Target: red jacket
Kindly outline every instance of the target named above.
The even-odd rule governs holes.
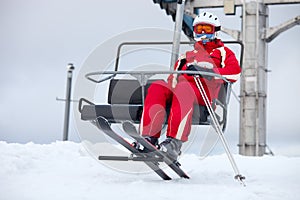
[[[237,81],[241,73],[241,69],[236,58],[234,53],[228,48],[224,46],[224,43],[219,39],[206,43],[205,45],[200,42],[196,42],[194,46],[194,50],[187,52],[178,59],[174,66],[174,70],[186,70],[188,65],[199,62],[206,62],[211,64],[207,68],[212,68],[214,72],[221,75],[226,78],[230,81],[233,82]],[[208,80],[201,78],[202,83],[206,85],[211,97],[213,98],[217,98],[220,87],[223,82],[222,80],[215,77],[214,79]],[[178,81],[188,80],[190,82],[194,83],[194,78],[185,74],[181,75],[171,74],[168,79],[169,83],[174,89]]]

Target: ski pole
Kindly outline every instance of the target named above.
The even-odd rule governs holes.
[[[228,158],[235,173],[236,174],[234,178],[238,180],[244,187],[245,185],[246,184],[242,181],[246,178],[245,177],[241,175],[233,157],[229,149],[228,145],[221,128],[219,122],[218,124],[217,118],[215,114],[205,91],[202,83],[201,82],[200,77],[199,75],[195,75],[194,78],[196,84],[204,101],[209,113],[211,117],[217,133],[219,137],[222,142],[224,148]]]

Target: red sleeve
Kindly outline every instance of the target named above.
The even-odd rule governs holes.
[[[223,47],[219,48],[213,52],[212,52],[211,56],[217,58],[221,58],[220,63],[220,67],[214,68],[214,72],[219,74],[223,76],[229,80],[229,81],[233,82],[237,81],[240,76],[241,70],[241,69],[237,60],[234,53],[228,48],[226,47]]]

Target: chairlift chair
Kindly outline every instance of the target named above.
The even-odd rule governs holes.
[[[84,98],[79,99],[79,111],[81,114],[81,120],[94,122],[98,117],[102,117],[106,119],[111,123],[121,123],[128,120],[134,123],[138,124],[140,123],[143,107],[144,98],[146,97],[148,88],[156,79],[150,79],[151,75],[158,74],[185,73],[187,71],[160,71],[119,71],[119,60],[122,47],[130,45],[171,45],[173,42],[126,42],[119,45],[115,62],[115,71],[93,72],[86,74],[86,78],[96,84],[98,84],[109,81],[108,99],[106,104],[96,104]],[[223,77],[217,74],[214,76],[219,76],[225,81],[221,88],[217,99],[213,99],[213,107],[219,123],[224,133],[227,121],[227,109],[231,93],[231,82],[228,81]],[[194,110],[192,120],[192,125],[210,125],[211,123],[209,115],[206,106],[194,105]],[[240,61],[240,66],[242,65],[243,53],[243,43],[236,41],[224,41],[225,44],[237,44],[241,46]],[[116,77],[121,74],[131,74],[135,79],[121,78]],[[96,75],[107,75],[107,77],[97,80],[92,77]],[[180,44],[191,44],[191,42],[183,42]]]

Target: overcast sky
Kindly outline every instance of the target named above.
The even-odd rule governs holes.
[[[174,24],[169,16],[156,4],[152,0],[110,1],[82,0],[66,0],[62,1],[56,0],[0,0],[0,104],[1,108],[0,127],[0,140],[24,143],[32,141],[36,143],[47,143],[62,139],[64,111],[64,103],[56,101],[56,97],[64,98],[65,94],[66,74],[66,66],[70,61],[76,66],[75,79],[81,66],[90,53],[99,45],[113,36],[123,32],[139,28],[154,27],[173,30]],[[300,27],[296,26],[280,35],[268,45],[268,68],[272,71],[269,75],[268,88],[268,141],[282,140],[298,142],[300,138],[300,124],[298,118],[300,114],[299,94],[300,88],[300,59],[299,55],[300,49]],[[270,26],[277,25],[300,14],[300,5],[284,6],[270,6],[270,15],[269,22]],[[227,130],[238,137],[238,120],[239,114],[237,101],[232,97],[230,107],[230,119]],[[221,9],[213,10],[220,16],[222,24],[228,28],[240,29],[240,16],[224,16]],[[73,122],[71,122],[70,139],[76,141],[80,141]],[[235,92],[239,94],[238,86],[234,86]]]

